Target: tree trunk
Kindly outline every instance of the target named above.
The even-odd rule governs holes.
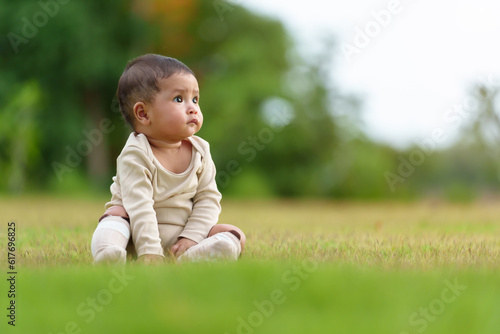
[[[85,94],[85,100],[84,102],[85,110],[88,116],[88,123],[90,124],[90,128],[83,130],[84,140],[90,143],[91,148],[86,160],[87,164],[87,174],[94,183],[101,185],[105,182],[109,176],[110,167],[109,148],[107,141],[107,137],[110,133],[105,133],[107,129],[103,127],[102,123],[106,119],[100,92],[94,91],[87,91]]]

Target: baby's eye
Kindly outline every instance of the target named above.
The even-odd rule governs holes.
[[[183,100],[181,96],[176,96],[173,100],[173,101],[181,103],[183,102]]]
[[[195,97],[192,99],[193,103],[197,104],[198,102],[198,97]]]

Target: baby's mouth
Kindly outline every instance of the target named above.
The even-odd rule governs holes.
[[[189,124],[198,124],[198,120],[196,119],[192,119],[192,120],[187,123]]]

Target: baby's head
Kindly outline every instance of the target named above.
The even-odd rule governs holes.
[[[167,96],[167,94],[176,94],[177,91],[184,90],[187,96],[173,96],[173,99],[177,99],[173,106],[174,109],[187,108],[188,112],[193,108],[194,114],[199,113],[200,122],[199,126],[201,127],[202,116],[198,104],[198,86],[193,72],[184,64],[176,59],[160,55],[152,54],[146,54],[130,61],[127,65],[119,81],[117,93],[119,102],[120,110],[126,122],[135,130],[146,123],[143,124],[144,116],[148,126],[150,121],[148,113],[152,110],[158,110],[158,102],[161,108],[166,105],[169,110],[173,109],[168,104],[172,98]],[[184,106],[179,106],[180,100],[185,101]],[[176,78],[182,78],[180,82]],[[169,90],[170,88],[171,92],[165,92]]]

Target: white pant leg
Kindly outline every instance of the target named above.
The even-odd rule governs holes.
[[[91,243],[91,251],[94,259],[94,263],[107,262],[126,263],[126,248],[130,238],[130,226],[128,222],[121,217],[113,216],[109,216],[102,219],[98,225],[93,235]]]
[[[214,235],[203,240],[199,243],[191,247],[185,252],[178,257],[178,261],[201,261],[222,259],[231,260],[237,260],[241,252],[241,247],[240,240],[235,235],[230,232],[222,232]]]

